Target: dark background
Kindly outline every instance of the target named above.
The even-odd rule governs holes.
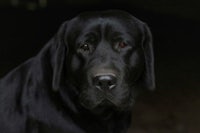
[[[111,1],[103,0],[53,0],[0,0],[0,77],[4,76],[7,72],[37,53],[55,33],[62,22],[75,16],[82,11],[112,9],[121,9],[126,10],[147,23],[151,28],[154,38],[155,63],[156,71],[156,78],[157,90],[153,92],[146,92],[140,96],[133,111],[133,123],[128,133],[200,133],[200,47],[200,1],[196,0],[153,0],[134,0],[130,1],[126,0],[109,0]]]

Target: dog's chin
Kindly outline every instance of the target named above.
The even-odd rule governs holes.
[[[97,104],[96,104],[92,106],[85,106],[85,105],[83,106],[93,114],[100,117],[100,118],[105,119],[109,119],[112,115],[113,114],[116,112],[123,112],[130,111],[132,109],[132,105],[124,105],[126,104],[120,105],[116,105],[110,101],[106,99],[103,100]]]
[[[111,118],[111,116],[112,116],[115,111],[116,113],[117,108],[114,104],[107,100],[103,100],[101,103],[97,104],[93,105],[95,106],[90,107],[86,106],[88,107],[85,106],[86,109],[91,113],[97,117],[101,118],[99,119],[103,119],[105,120]]]

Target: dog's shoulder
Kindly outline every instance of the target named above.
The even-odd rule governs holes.
[[[22,82],[23,82],[24,85],[23,79],[24,80],[26,80],[28,75],[29,74],[30,74],[32,67],[33,64],[34,66],[34,58],[30,58],[30,59],[26,61],[9,72],[2,78],[0,80],[0,88],[3,88],[1,89],[11,87],[13,83],[21,84],[19,83]],[[17,85],[13,86],[13,87],[17,87],[15,86]]]

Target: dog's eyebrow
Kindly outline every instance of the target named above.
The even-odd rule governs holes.
[[[89,41],[93,42],[97,40],[98,36],[98,33],[97,33],[93,31],[88,31],[90,32],[87,32],[83,34],[82,34],[77,38],[77,42]]]
[[[83,36],[88,37],[93,37],[97,36],[97,33],[93,31],[90,31],[84,34],[86,35]]]

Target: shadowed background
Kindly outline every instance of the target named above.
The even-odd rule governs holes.
[[[133,123],[128,133],[200,133],[200,2],[197,0],[192,0],[188,1],[184,0],[175,0],[171,1],[167,0],[148,0],[150,1],[140,0],[131,1],[127,0],[112,0],[108,1],[104,0],[56,0],[0,0],[0,77],[4,76],[7,72],[37,53],[56,32],[62,22],[73,17],[82,11],[86,11],[110,9],[122,9],[129,12],[138,18],[146,22],[150,27],[154,37],[155,64],[156,70],[156,76],[157,90],[153,92],[146,92],[139,97],[133,110]]]

